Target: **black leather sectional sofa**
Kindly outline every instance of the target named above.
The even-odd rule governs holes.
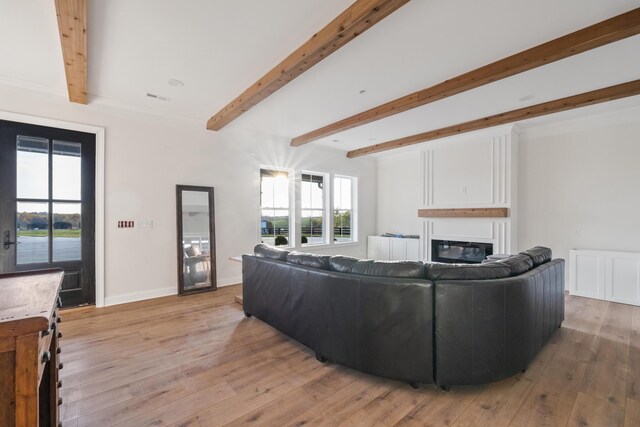
[[[367,373],[413,383],[434,383],[443,386],[486,383],[504,378],[524,370],[564,319],[564,259],[551,260],[551,249],[536,247],[503,260],[479,264],[446,264],[405,261],[388,262],[364,260],[341,256],[325,256],[292,252],[261,244],[256,246],[254,255],[243,255],[243,300],[245,315],[257,317],[315,351],[319,360],[327,359]]]

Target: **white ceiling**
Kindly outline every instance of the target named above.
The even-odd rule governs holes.
[[[106,99],[123,107],[150,110],[157,114],[195,118],[204,128],[206,120],[353,2],[349,0],[89,0],[89,99]],[[520,51],[640,6],[639,0],[413,0],[228,126],[293,137]],[[640,35],[610,45],[331,137],[316,143],[345,150],[352,149],[562,97],[640,78]],[[0,82],[65,93],[65,82],[53,0],[0,0]],[[639,96],[626,101],[607,104],[608,109],[640,104]],[[148,98],[147,92],[170,98],[169,103]],[[168,79],[183,80],[184,88],[168,86]],[[518,100],[527,94],[535,97],[525,102]]]

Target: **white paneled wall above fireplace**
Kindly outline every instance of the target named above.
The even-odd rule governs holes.
[[[517,202],[515,190],[517,186],[517,131],[512,125],[493,129],[489,132],[470,134],[463,137],[449,138],[428,144],[421,152],[422,207],[428,209],[485,208],[508,207],[509,216],[505,218],[425,218],[422,223],[421,232],[421,257],[426,260],[431,260],[432,239],[470,242],[493,243],[493,253],[509,253],[517,250]]]
[[[424,208],[508,207],[512,205],[512,191],[515,158],[513,154],[517,137],[512,126],[500,128],[500,132],[492,135],[479,135],[472,139],[466,138],[459,141],[444,140],[432,143],[422,152],[423,204]]]

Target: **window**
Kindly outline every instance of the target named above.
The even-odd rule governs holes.
[[[290,241],[291,217],[289,186],[289,174],[286,170],[260,169],[261,185],[261,242],[275,246],[288,246]]]
[[[355,194],[356,178],[341,176],[334,176],[333,192],[334,226],[333,232],[335,243],[352,242],[357,241],[355,218]]]
[[[315,244],[327,244],[327,239],[325,213],[325,184],[326,180],[324,175],[311,173],[303,172],[301,182],[301,243],[310,245]]]

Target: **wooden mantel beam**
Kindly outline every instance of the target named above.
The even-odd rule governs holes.
[[[607,44],[640,34],[640,7],[628,12],[550,41],[468,72],[433,86],[410,94],[296,137],[291,140],[291,146],[299,146],[344,131],[360,126],[418,107],[506,78]]]
[[[63,56],[69,99],[72,102],[83,104],[87,104],[87,7],[86,0],[55,0],[56,11]]]
[[[208,120],[206,129],[213,130],[219,130],[300,75],[383,19],[408,2],[410,0],[356,0],[353,4],[317,33],[247,89],[239,96]]]
[[[406,137],[377,144],[347,152],[347,157],[352,158],[403,147],[449,136],[468,132],[546,115],[605,102],[633,96],[640,95],[640,79],[629,82],[592,91],[531,106],[494,115]]]

